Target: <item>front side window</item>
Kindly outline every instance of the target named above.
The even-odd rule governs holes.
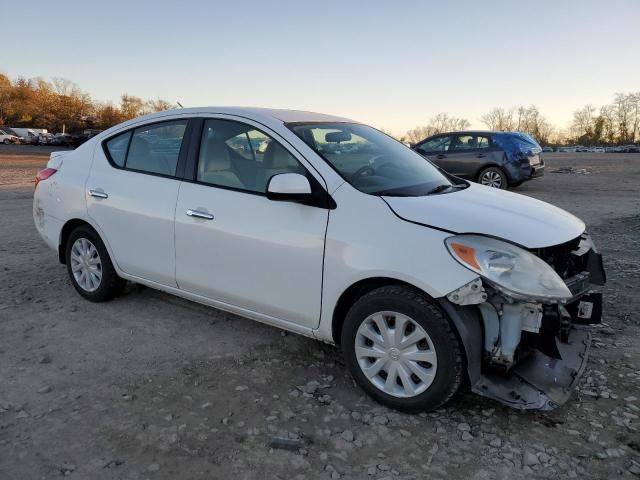
[[[433,193],[451,185],[447,178],[434,166],[421,156],[394,139],[371,127],[365,125],[352,123],[311,123],[297,124],[288,124],[289,128],[319,154],[347,181],[362,192],[376,195],[399,196],[415,196]]]
[[[422,153],[447,152],[449,148],[452,140],[452,136],[441,136],[426,141],[415,148]]]
[[[249,125],[229,120],[207,119],[204,124],[200,148],[196,177],[198,181],[212,185],[265,194],[268,181],[274,175],[282,173],[305,173],[304,167],[279,143],[264,133]]]

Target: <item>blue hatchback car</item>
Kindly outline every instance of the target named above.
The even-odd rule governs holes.
[[[492,187],[499,188],[516,187],[525,181],[544,175],[544,162],[542,158],[542,149],[535,139],[528,134],[519,132],[463,131],[443,133],[431,136],[413,146],[413,149],[447,172]]]

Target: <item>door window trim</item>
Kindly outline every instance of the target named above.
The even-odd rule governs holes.
[[[192,129],[192,123],[194,118],[187,117],[166,119],[151,122],[138,124],[127,129],[121,130],[114,134],[107,137],[100,142],[104,153],[110,166],[116,169],[153,176],[164,178],[176,179],[180,179],[184,176],[185,166],[189,148],[190,132]],[[175,173],[173,175],[147,171],[138,169],[127,168],[127,160],[130,146],[136,130],[156,125],[178,122],[186,122],[185,131],[182,137]],[[111,140],[126,133],[131,133],[127,144],[124,165],[120,166],[114,161],[107,147],[107,143]]]
[[[304,162],[299,159],[304,157],[293,147],[289,148],[290,144],[284,140],[281,136],[274,132],[269,133],[265,125],[263,129],[255,125],[260,123],[252,119],[241,117],[233,118],[213,116],[199,117],[193,119],[193,126],[189,140],[189,146],[182,181],[211,188],[216,188],[267,198],[266,191],[264,192],[204,182],[197,179],[197,173],[202,137],[204,130],[204,126],[207,120],[215,120],[233,122],[248,126],[265,135],[275,141],[291,155],[305,171],[305,176],[309,181],[316,200],[306,205],[329,209],[335,209],[337,205],[323,184],[310,172],[309,161]],[[266,181],[268,185],[273,176]],[[299,154],[293,154],[292,149]],[[318,176],[322,177],[316,169]]]

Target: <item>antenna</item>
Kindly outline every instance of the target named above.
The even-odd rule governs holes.
[[[177,104],[180,108],[184,108],[184,106],[178,101],[176,102]]]

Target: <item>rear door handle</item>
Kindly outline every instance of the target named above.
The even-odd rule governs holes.
[[[442,154],[439,154],[435,157],[438,159],[442,159],[446,158],[446,155]]]
[[[475,156],[478,158],[484,158],[487,156],[484,154],[480,153]]]
[[[92,190],[94,189],[90,190],[89,191],[90,196],[103,199],[107,199],[108,198],[108,194],[105,192],[101,190]]]
[[[212,220],[214,219],[214,215],[204,212],[192,209],[188,209],[185,214],[192,217],[194,217],[207,220]]]

